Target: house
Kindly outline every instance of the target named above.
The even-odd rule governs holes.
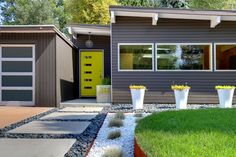
[[[236,72],[236,11],[196,10],[178,9],[110,6],[111,23],[110,26],[94,25],[68,25],[69,31],[73,35],[72,42],[77,48],[77,53],[72,52],[74,46],[57,31],[53,31],[64,43],[71,50],[56,49],[55,54],[46,59],[49,63],[55,61],[54,67],[50,73],[61,73],[61,76],[71,70],[70,76],[75,78],[60,79],[55,74],[52,80],[48,75],[44,83],[53,84],[53,81],[57,80],[55,87],[50,89],[54,92],[55,102],[58,103],[65,100],[74,99],[94,98],[96,94],[95,86],[99,84],[104,76],[110,76],[112,83],[112,103],[131,103],[129,87],[132,84],[139,84],[146,85],[148,89],[145,98],[145,103],[174,103],[174,97],[173,92],[170,87],[173,83],[180,84],[187,84],[192,87],[189,97],[189,103],[218,103],[217,94],[213,86],[221,84],[235,85]],[[15,37],[8,31],[8,35],[7,32],[0,31],[0,42],[2,45],[2,39],[7,38],[3,44],[15,43],[16,39],[20,40],[27,37],[28,33],[20,33]],[[61,92],[62,93],[59,80],[66,80],[64,84],[66,95],[62,100]],[[45,99],[46,93],[36,95],[36,100]],[[39,70],[35,77],[43,77],[45,71]],[[58,59],[60,53],[67,55]],[[27,42],[31,43],[34,41],[29,38]],[[21,28],[15,28],[16,33]],[[41,91],[38,88],[34,94]],[[36,36],[32,35],[36,41]],[[56,52],[60,50],[64,52]],[[39,86],[42,82],[38,83]]]
[[[0,87],[0,105],[13,105],[36,106],[44,107],[43,106],[53,107],[57,106],[62,101],[73,99],[77,98],[76,88],[77,78],[76,69],[76,60],[77,50],[73,43],[69,40],[54,26],[32,26],[29,25],[25,26],[0,26],[0,70],[1,68],[0,75],[1,80]]]

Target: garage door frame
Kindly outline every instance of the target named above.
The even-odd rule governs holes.
[[[35,104],[35,44],[0,44],[0,105],[15,106],[34,106]],[[24,86],[16,87],[2,87],[2,78],[3,74],[5,76],[12,76],[10,75],[19,76],[32,76],[32,87],[22,87]],[[2,72],[2,61],[32,61],[32,72]],[[32,90],[32,101],[2,101],[2,90]],[[32,47],[32,58],[3,58],[2,55],[2,48],[4,47]]]

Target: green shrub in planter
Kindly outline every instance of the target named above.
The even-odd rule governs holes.
[[[111,101],[111,82],[110,77],[105,77],[102,81],[102,85],[97,85],[96,88],[96,92],[97,102],[100,103],[110,103]]]

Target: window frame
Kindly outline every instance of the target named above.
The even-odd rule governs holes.
[[[214,45],[214,71],[219,72],[235,72],[236,70],[236,69],[232,70],[222,70],[218,69],[217,71],[216,57],[216,52],[217,54],[216,50],[216,46],[219,45],[235,45],[236,47],[236,41],[235,43],[233,42],[215,42]]]
[[[155,70],[154,65],[155,64],[154,61],[155,61],[154,58],[155,60],[154,47],[154,43],[118,43],[117,46],[118,46],[117,49],[118,55],[117,53],[118,57],[118,72],[151,72]],[[130,46],[135,45],[139,45],[137,46],[142,45],[148,45],[152,47],[152,69],[148,70],[149,69],[120,69],[120,46],[122,46],[123,45],[132,45]]]
[[[213,66],[212,68],[213,64],[212,65],[213,61],[212,63],[213,56],[212,58],[213,44],[211,43],[155,43],[155,69],[156,71],[165,72],[212,72],[213,70]],[[208,70],[183,70],[179,69],[173,70],[175,69],[171,69],[167,70],[169,69],[164,70],[158,69],[157,64],[157,46],[160,45],[178,45],[176,44],[185,45],[206,45],[210,46],[209,56],[210,60],[210,69]]]
[[[0,105],[5,105],[9,106],[13,105],[17,105],[22,106],[20,105],[31,106],[35,106],[35,44],[0,44]],[[32,61],[32,72],[2,72],[2,61]],[[2,90],[32,90],[32,101],[2,101]],[[32,57],[30,58],[3,58],[2,55],[2,48],[4,47],[31,47],[32,49]],[[32,87],[20,86],[21,87],[16,86],[12,87],[8,87],[6,86],[2,87],[2,78],[3,74],[5,76],[13,76],[11,75],[20,76],[32,76]]]

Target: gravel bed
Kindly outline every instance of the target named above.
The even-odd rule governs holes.
[[[99,114],[92,120],[90,124],[82,134],[78,134],[80,135],[76,138],[76,141],[71,148],[65,155],[65,157],[80,157],[86,156],[87,153],[89,149],[92,145],[93,142],[97,136],[98,132],[101,127],[103,123],[105,118],[106,118],[106,114],[100,113],[102,114]]]
[[[138,111],[148,113],[159,112],[169,110],[177,110],[175,106],[175,104],[144,104],[144,109]],[[125,112],[135,112],[132,107],[132,104],[114,104],[109,107],[104,107],[103,113],[104,112],[116,112],[120,111]],[[216,108],[217,106],[217,104],[192,104],[187,106],[188,109],[197,109],[212,108]]]
[[[134,149],[134,136],[135,122],[135,118],[132,113],[125,114],[126,118],[122,121],[124,122],[124,126],[119,128],[110,128],[109,129],[108,124],[111,118],[113,118],[114,114],[113,113],[109,113],[102,126],[98,134],[97,138],[96,138],[92,147],[89,152],[88,156],[86,157],[101,157],[105,151],[108,148],[116,146],[122,148],[125,157],[133,157],[134,153],[133,151]],[[121,137],[117,138],[118,139],[111,140],[107,139],[107,137],[110,131],[114,131],[115,130],[120,130],[121,132]]]

